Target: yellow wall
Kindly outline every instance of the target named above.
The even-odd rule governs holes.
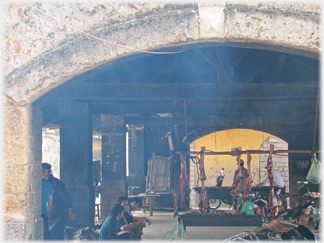
[[[242,151],[249,150],[259,150],[262,143],[271,135],[267,133],[248,129],[233,129],[229,130],[221,131],[207,135],[195,141],[195,150],[200,151],[202,146],[205,146],[207,150],[219,152],[224,151],[231,151],[231,148],[242,147]],[[225,176],[223,186],[231,186],[233,179],[234,173],[237,167],[236,162],[236,157],[229,155],[205,155],[205,170],[207,179],[205,182],[206,186],[216,186],[216,179],[219,175],[222,167],[226,171],[224,172]],[[259,183],[259,154],[252,154],[251,168],[252,176],[253,178],[255,172],[254,182]],[[246,159],[246,153],[240,157],[244,160],[244,167],[247,168]]]

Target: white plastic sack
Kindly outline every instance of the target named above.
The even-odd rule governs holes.
[[[317,159],[316,154],[314,154],[311,165],[310,169],[305,179],[314,184],[319,184],[322,178],[321,170],[322,166],[320,161]]]
[[[180,239],[185,241],[189,238],[188,237],[184,229],[183,223],[181,219],[180,222],[178,220],[177,226],[176,226],[169,231],[167,231],[167,238],[169,241],[173,241],[177,239]]]

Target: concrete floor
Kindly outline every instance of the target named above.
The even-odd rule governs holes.
[[[140,211],[136,211],[134,214],[135,216],[144,217],[149,217],[153,223],[151,225],[147,225],[144,229],[144,233],[142,237],[142,241],[168,241],[167,236],[167,231],[171,231],[173,233],[177,225],[177,216],[175,219],[173,216],[173,212],[158,211],[154,211],[152,217],[148,211],[144,213]],[[227,227],[187,227],[186,232],[188,237],[188,241],[218,241],[222,241],[237,234],[241,233],[245,231],[252,231],[256,229],[256,227],[247,226],[243,226],[237,227],[238,226]],[[321,231],[310,228],[314,232],[318,239],[318,240],[323,239],[321,236]],[[187,213],[191,211],[187,211],[185,212],[179,212],[179,214]]]

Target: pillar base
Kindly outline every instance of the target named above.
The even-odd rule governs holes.
[[[126,182],[123,180],[117,180],[115,181],[102,181],[100,187],[101,201],[100,203],[101,207],[100,218],[101,220],[105,220],[108,216],[110,212],[110,208],[115,204],[117,203],[118,196],[119,197],[127,195],[127,193],[125,190]]]

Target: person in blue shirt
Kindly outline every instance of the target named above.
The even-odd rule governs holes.
[[[117,221],[123,217],[123,213],[124,209],[120,204],[115,204],[111,207],[110,214],[106,220],[104,222],[101,227],[99,235],[99,241],[108,240],[116,240],[117,238],[117,234],[118,230]]]
[[[53,198],[52,196],[55,192],[51,182],[49,181],[48,181],[51,170],[50,171],[51,166],[50,165],[46,163],[42,163],[42,210],[41,215],[43,219],[44,233],[44,239],[49,239],[49,231],[48,216],[48,212],[50,209],[52,205]]]

